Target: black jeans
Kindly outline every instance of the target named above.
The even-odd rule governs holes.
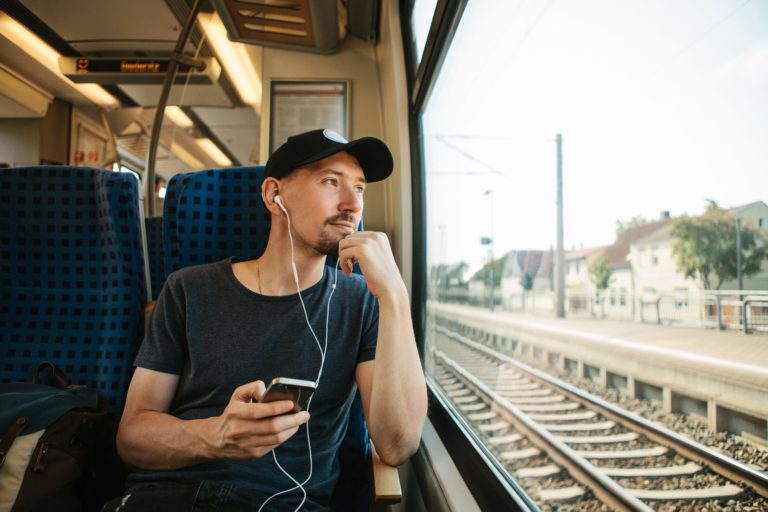
[[[228,484],[223,484],[204,481],[200,483],[161,485],[151,485],[136,487],[117,498],[105,504],[100,512],[228,512],[257,511],[264,499],[254,495],[250,490]],[[301,499],[294,494],[288,500],[277,498],[271,500],[262,510],[271,511],[294,510]],[[317,510],[308,502],[303,505],[302,510]]]

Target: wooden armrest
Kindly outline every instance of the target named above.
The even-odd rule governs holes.
[[[371,440],[370,443],[373,474],[373,485],[374,501],[377,506],[395,504],[401,502],[402,498],[402,492],[397,468],[386,464],[381,461]]]
[[[145,334],[148,328],[150,316],[156,304],[156,300],[151,300],[153,301],[148,302],[144,310],[144,320]]]

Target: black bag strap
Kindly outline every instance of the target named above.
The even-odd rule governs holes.
[[[70,385],[69,381],[64,372],[57,366],[54,363],[46,361],[47,362],[40,363],[35,370],[32,382],[34,384],[40,384],[40,375],[44,370],[49,369],[51,373],[51,385],[60,389],[67,389]]]

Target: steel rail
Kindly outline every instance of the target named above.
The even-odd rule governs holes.
[[[440,326],[435,326],[436,330],[487,355],[498,359],[528,374],[540,382],[565,394],[571,399],[599,413],[631,430],[638,431],[650,439],[687,457],[693,461],[706,466],[714,472],[732,481],[745,484],[762,496],[768,498],[768,475],[752,468],[734,459],[687,438],[669,429],[578,388],[544,372],[531,367],[497,351]]]
[[[492,399],[497,408],[504,412],[519,431],[524,433],[533,443],[546,452],[548,456],[566,468],[572,477],[591,489],[599,500],[616,510],[649,512],[653,510],[595,467],[582,456],[531,419],[516,406],[466,370],[458,363],[440,351],[435,351],[435,356],[440,359],[472,387]]]

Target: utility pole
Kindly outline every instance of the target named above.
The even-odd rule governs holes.
[[[495,243],[494,232],[494,220],[493,197],[493,190],[488,188],[483,195],[490,196],[490,210],[491,238],[489,246],[490,262],[489,274],[490,276],[490,307],[491,311],[495,311],[495,298],[494,294],[495,278],[495,272],[494,247]]]
[[[557,154],[557,249],[555,265],[556,271],[556,280],[555,284],[556,294],[556,316],[559,318],[565,318],[565,302],[564,241],[563,212],[563,191],[562,168],[562,135],[558,133],[556,136]]]
[[[736,220],[736,257],[737,273],[738,289],[743,291],[743,278],[742,273],[741,252],[741,248],[740,219],[737,215]]]

